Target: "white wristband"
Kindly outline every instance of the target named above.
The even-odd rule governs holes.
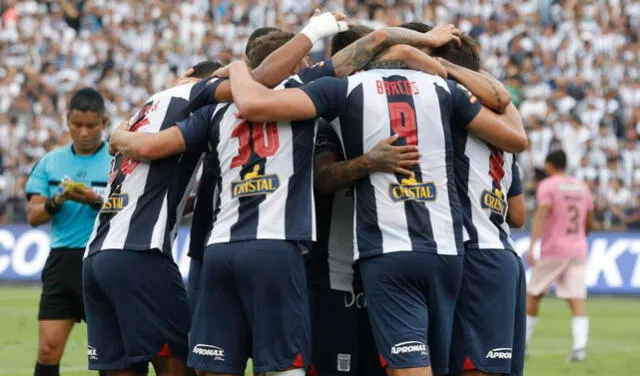
[[[344,21],[337,21],[333,14],[329,12],[327,12],[320,15],[312,17],[309,22],[301,31],[301,33],[308,37],[313,45],[319,40],[326,37],[332,36],[342,31],[348,30],[348,24]]]

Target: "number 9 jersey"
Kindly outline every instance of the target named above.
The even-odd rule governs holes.
[[[315,215],[313,193],[313,165],[316,128],[314,120],[255,123],[238,118],[238,109],[233,103],[204,107],[187,120],[178,125],[184,137],[188,151],[209,151],[217,157],[217,194],[213,228],[207,244],[264,239],[310,242],[315,240]],[[332,63],[328,62],[303,70],[280,85],[277,89],[298,87],[318,77],[334,75]]]

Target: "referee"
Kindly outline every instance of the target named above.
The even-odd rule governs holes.
[[[100,93],[90,88],[83,88],[76,92],[71,99],[68,112],[67,123],[73,143],[48,153],[34,166],[25,188],[28,201],[28,221],[30,225],[37,226],[51,222],[51,251],[42,272],[42,291],[38,315],[39,325],[39,343],[34,376],[59,376],[59,364],[68,338],[74,324],[85,317],[82,292],[82,263],[85,246],[92,231],[95,218],[102,205],[102,195],[107,185],[111,159],[102,135],[109,121],[105,113],[105,103]]]

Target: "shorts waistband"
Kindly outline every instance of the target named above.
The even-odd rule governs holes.
[[[59,247],[55,247],[57,248],[51,248],[51,252],[61,252],[59,251],[68,252],[78,252],[82,251],[82,252],[86,251],[84,247],[80,248]]]

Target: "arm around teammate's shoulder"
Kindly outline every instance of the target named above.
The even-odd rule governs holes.
[[[110,137],[110,149],[116,153],[120,153],[129,158],[138,161],[161,159],[185,151],[184,140],[181,132],[175,127],[171,127],[158,133],[134,132],[119,130],[115,130]]]
[[[493,145],[505,151],[515,153],[522,152],[526,150],[528,146],[528,139],[519,113],[513,104],[514,103],[510,103],[504,114],[498,114],[484,107],[480,111],[474,119],[469,123],[468,130],[476,136]]]

